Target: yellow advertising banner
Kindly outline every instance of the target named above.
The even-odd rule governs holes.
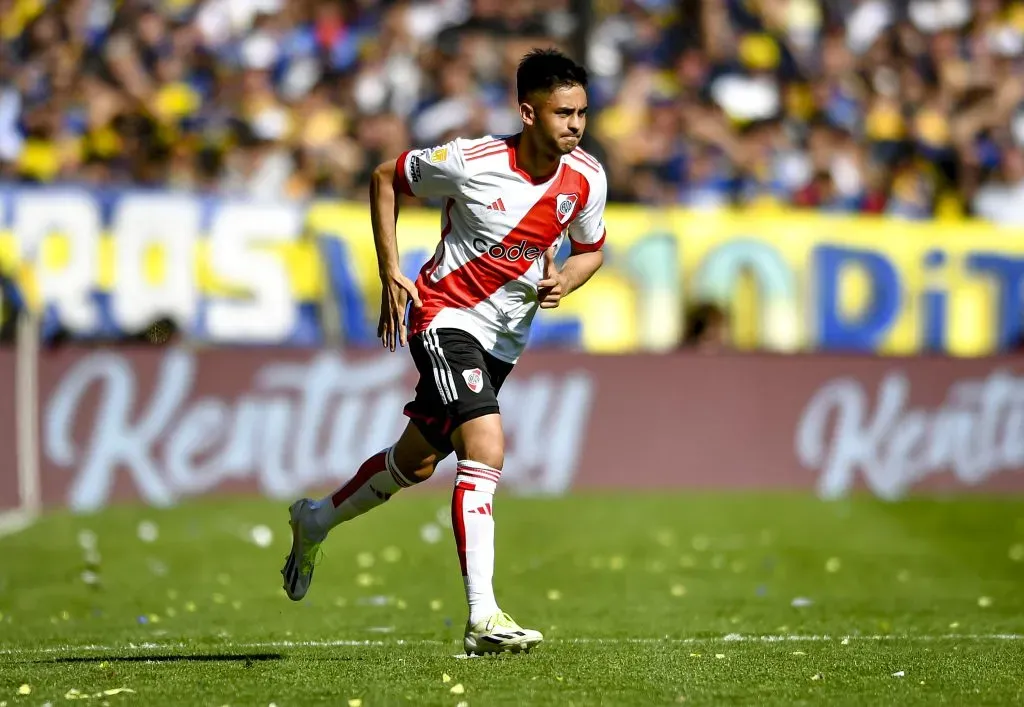
[[[861,351],[900,355],[932,350],[973,357],[1016,345],[1022,329],[1021,295],[1024,278],[1024,233],[980,223],[947,224],[771,211],[733,213],[609,206],[607,213],[606,266],[557,310],[537,316],[538,329],[562,326],[561,343],[600,353],[671,349],[679,344],[687,304],[714,300],[729,312],[734,341],[740,349]],[[102,329],[132,331],[156,316],[171,316],[194,337],[215,342],[318,343],[327,327],[352,343],[364,343],[376,325],[380,287],[367,205],[321,201],[305,205],[227,202],[167,194],[126,194],[103,200],[87,191],[0,190],[0,269],[28,304],[44,308],[65,327],[84,336]],[[435,209],[403,209],[399,221],[399,245],[404,269],[411,274],[433,255],[440,234],[440,215]],[[325,325],[325,302],[338,322]]]

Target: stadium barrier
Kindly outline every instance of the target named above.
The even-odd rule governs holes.
[[[532,341],[536,346],[564,346],[598,354],[671,350],[679,340],[685,304],[713,300],[731,310],[733,335],[740,350],[873,352],[900,355],[940,351],[963,357],[988,355],[1017,344],[1021,338],[1024,241],[1016,231],[979,223],[946,224],[775,211],[734,213],[610,206],[607,211],[606,266],[558,309],[539,314]],[[139,331],[158,318],[169,317],[195,342],[214,344],[374,347],[380,288],[367,205],[326,201],[303,203],[255,203],[159,192],[0,187],[0,284],[14,282],[0,296],[21,297],[42,314],[43,331],[50,335],[60,326],[81,337],[110,338]],[[438,209],[408,208],[399,217],[399,246],[403,270],[412,276],[434,254],[440,230]]]
[[[509,445],[502,488],[508,493],[560,495],[574,490],[687,488],[792,488],[834,498],[861,491],[894,500],[912,492],[1023,491],[1024,479],[1024,358],[976,359],[684,354],[608,356],[535,352],[526,356],[500,393]],[[38,371],[38,482],[44,505],[89,512],[114,501],[135,500],[162,507],[209,493],[258,493],[281,499],[332,486],[352,475],[361,460],[395,440],[404,422],[401,412],[416,377],[407,353],[282,349],[205,350],[197,353],[175,348],[100,349],[70,346],[40,355]],[[14,376],[3,376],[0,392],[0,509],[19,505]],[[14,351],[0,351],[0,371],[12,371]],[[453,473],[450,459],[438,471],[442,479]],[[449,484],[436,478],[428,486],[445,490]]]

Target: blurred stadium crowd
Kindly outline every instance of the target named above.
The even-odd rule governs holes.
[[[911,219],[977,217],[1024,225],[1024,2],[1005,0],[201,0],[0,0],[0,179],[36,183],[71,182],[108,186],[137,185],[269,198],[323,196],[362,199],[374,164],[408,147],[435,144],[458,134],[508,133],[518,131],[513,82],[518,56],[535,45],[557,45],[584,59],[593,76],[588,148],[608,166],[612,201],[711,208],[786,204],[838,212],[883,213]]]

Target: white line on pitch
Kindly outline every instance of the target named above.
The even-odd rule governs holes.
[[[153,642],[131,643],[123,645],[108,645],[94,644],[0,649],[0,655],[46,654],[84,652],[197,650],[311,648],[322,647],[369,647],[419,645],[442,645],[456,642],[430,639],[360,640],[303,641],[282,640],[278,641],[204,643],[200,640],[193,642],[157,643]],[[730,634],[716,637],[610,638],[585,637],[548,639],[547,643],[562,644],[697,644],[723,642],[753,643],[802,642],[836,642],[844,640],[864,642],[903,641],[937,641],[950,640],[973,641],[1013,641],[1024,640],[1024,634],[860,635],[755,635]]]

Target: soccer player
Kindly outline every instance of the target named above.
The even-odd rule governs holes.
[[[386,349],[407,345],[420,375],[413,400],[404,408],[409,422],[397,443],[367,459],[349,481],[323,500],[299,499],[289,509],[294,542],[282,571],[286,594],[300,601],[309,589],[319,545],[331,529],[388,501],[398,491],[429,479],[439,462],[455,451],[458,461],[451,508],[453,527],[469,608],[464,644],[467,654],[528,651],[544,639],[540,632],[522,627],[499,608],[492,586],[494,562],[494,495],[502,473],[504,441],[497,394],[526,345],[528,329],[538,308],[557,308],[561,299],[583,285],[601,267],[607,181],[600,163],[578,147],[587,119],[586,69],[554,50],[533,50],[522,59],[517,71],[517,90],[523,130],[513,136],[454,140],[438,147],[409,151],[375,168],[370,189],[372,226],[383,289],[378,333]],[[396,236],[397,192],[418,197],[442,197],[441,240],[432,259],[424,265],[414,284],[400,272]],[[553,256],[566,235],[571,240],[571,253],[559,271]]]

